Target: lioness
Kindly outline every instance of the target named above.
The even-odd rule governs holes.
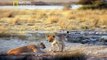
[[[35,52],[41,52],[40,48],[44,49],[45,48],[46,48],[44,44],[42,43],[41,42],[38,46],[34,44],[32,44],[25,46],[20,47],[12,49],[7,52],[8,55],[20,55],[22,53]]]
[[[48,41],[51,42],[51,47],[50,51],[53,51],[57,46],[58,50],[58,51],[62,52],[64,49],[65,43],[64,45],[65,36],[62,34],[58,35],[54,34],[51,34],[47,36]]]

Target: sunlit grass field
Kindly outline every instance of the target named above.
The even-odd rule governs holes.
[[[87,29],[94,30],[98,28],[102,30],[103,30],[107,31],[107,11],[105,10],[25,10],[9,9],[5,10],[7,9],[0,9],[0,33],[4,34],[5,36],[5,33],[14,33],[25,34],[27,30],[28,31],[39,31],[37,30],[41,31],[42,30],[47,31],[51,31],[66,30],[85,30]]]

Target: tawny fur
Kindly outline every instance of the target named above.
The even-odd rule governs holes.
[[[32,44],[25,46],[12,49],[11,49],[6,53],[9,55],[20,55],[22,53],[35,52],[37,52],[41,50],[38,48],[44,48],[42,49],[46,48],[44,44],[43,43],[39,44],[42,46],[39,47],[34,44]]]
[[[62,52],[64,49],[64,41],[65,37],[64,39],[63,36],[60,37],[56,35],[51,35],[53,34],[49,35],[48,34],[47,38],[50,43],[51,43],[51,47],[50,51],[54,51],[52,50],[56,51],[53,49],[57,48],[58,50],[58,51]]]

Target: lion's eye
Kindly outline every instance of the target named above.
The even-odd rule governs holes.
[[[53,36],[54,38],[56,37],[54,36]]]

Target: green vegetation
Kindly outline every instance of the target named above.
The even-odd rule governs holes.
[[[83,7],[79,8],[82,9],[106,9],[107,7],[107,1],[101,0],[81,0],[77,3],[82,4],[83,4]]]

